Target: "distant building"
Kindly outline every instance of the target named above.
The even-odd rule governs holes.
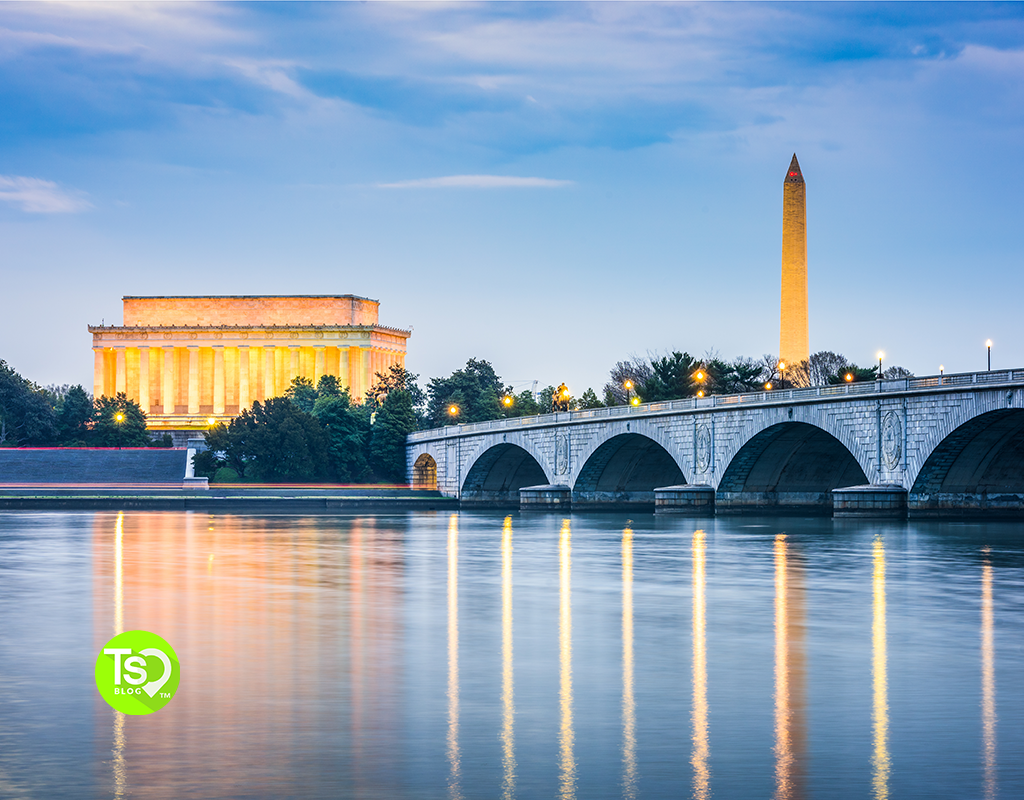
[[[809,358],[808,296],[807,281],[806,199],[805,184],[796,155],[794,153],[784,184],[782,258],[780,337],[779,359],[789,365],[795,365]]]
[[[408,331],[378,325],[379,301],[350,295],[334,296],[211,296],[123,297],[123,326],[88,326],[93,336],[95,397],[123,392],[146,412],[151,430],[185,430],[208,426],[210,418],[224,422],[259,401],[284,394],[293,378],[301,376],[315,383],[324,375],[334,375],[349,389],[354,402],[361,402],[376,372],[384,372],[392,365],[404,366]]]

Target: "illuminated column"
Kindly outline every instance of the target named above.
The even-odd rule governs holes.
[[[188,386],[188,414],[198,414],[200,409],[200,404],[199,381],[200,377],[199,360],[199,350],[198,346],[188,346],[189,381]]]
[[[251,403],[249,385],[250,374],[249,357],[249,346],[238,346],[238,396],[239,412],[249,407]]]
[[[174,350],[173,346],[166,346],[162,348],[163,354],[163,389],[162,393],[163,405],[163,413],[167,415],[175,414],[176,392],[174,362]]]
[[[314,385],[317,385],[321,377],[326,374],[326,349],[323,345],[314,347],[315,356],[313,381]]]
[[[372,349],[368,347],[362,350],[362,368],[361,372],[362,378],[362,389],[360,397],[362,398],[366,392],[370,390],[373,384],[372,365]]]
[[[287,346],[279,346],[274,348],[275,356],[275,396],[283,396],[287,390],[290,383],[290,379],[288,375],[289,370],[287,358],[288,354],[288,350]]]
[[[289,346],[290,359],[289,376],[289,387],[292,383],[296,378],[301,376],[300,359],[300,347],[292,345],[294,346]]]
[[[94,397],[97,399],[105,395],[105,362],[104,351],[102,347],[94,347]]]
[[[268,400],[276,395],[275,356],[276,348],[272,346],[264,346],[265,359],[264,372],[264,401]]]
[[[116,355],[116,368],[115,393],[126,393],[126,347],[118,347],[115,349]]]
[[[216,416],[225,414],[225,394],[226,390],[225,383],[224,352],[224,345],[213,345],[214,361],[213,412]]]
[[[141,408],[144,413],[149,414],[150,410],[150,366],[149,361],[150,349],[147,345],[139,348],[139,397],[138,401]]]
[[[340,347],[338,349],[338,377],[340,384],[344,387],[350,386],[349,371],[349,359],[347,349]]]
[[[350,347],[348,351],[348,375],[350,394],[353,402],[358,403],[362,401],[362,383],[361,378],[362,372],[361,367],[360,348],[356,347]]]
[[[784,184],[780,334],[780,345],[779,358],[789,364],[795,365],[809,357],[807,263],[806,210],[805,183],[795,154],[794,153]]]

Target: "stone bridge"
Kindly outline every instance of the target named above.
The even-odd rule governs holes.
[[[459,497],[463,505],[571,504],[573,509],[655,508],[661,511],[783,511],[852,513],[1024,515],[1024,369],[727,395],[497,420],[417,432],[407,439],[407,470],[412,484]]]

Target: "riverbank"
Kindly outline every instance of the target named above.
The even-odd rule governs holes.
[[[458,510],[458,500],[442,496],[439,492],[404,488],[348,487],[341,488],[295,487],[212,487],[208,490],[107,485],[73,486],[0,487],[0,510],[186,510],[213,513],[340,513],[439,510]]]

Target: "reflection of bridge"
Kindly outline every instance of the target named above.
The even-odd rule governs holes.
[[[681,511],[712,501],[718,510],[783,509],[827,511],[835,507],[837,513],[882,510],[913,513],[1024,513],[1024,370],[941,376],[689,399],[466,424],[413,433],[407,443],[409,473],[414,485],[437,488],[469,505],[518,505],[523,488],[545,485],[545,491],[523,492],[523,498],[572,504],[573,509],[642,506]]]

